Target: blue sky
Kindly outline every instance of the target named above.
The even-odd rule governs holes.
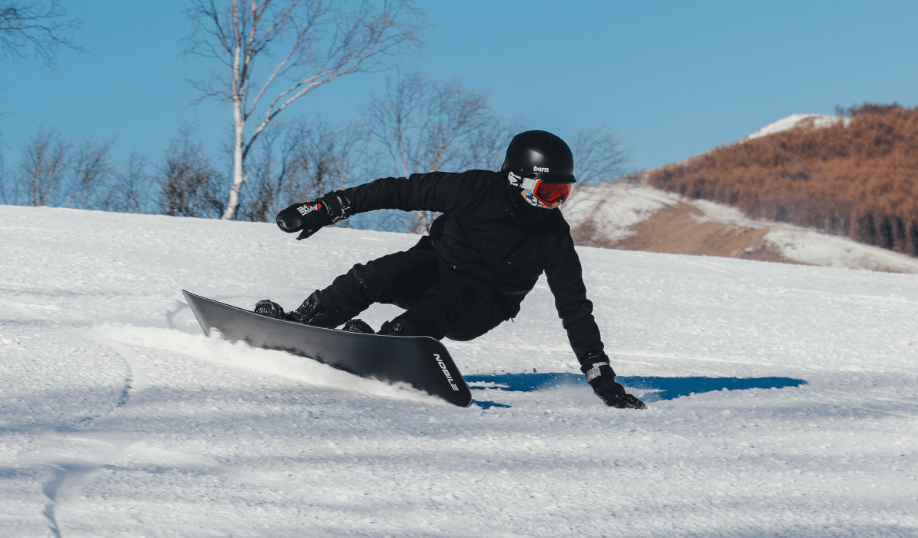
[[[460,78],[470,89],[489,91],[494,107],[505,116],[520,119],[524,127],[545,129],[569,139],[593,123],[611,122],[632,147],[636,169],[661,165],[729,143],[790,113],[833,113],[836,105],[848,106],[866,101],[918,105],[918,1],[657,1],[421,0],[431,23],[422,55],[405,60],[407,66],[444,78]],[[54,73],[35,60],[0,65],[1,140],[7,168],[14,168],[22,144],[41,124],[58,128],[69,137],[116,138],[115,157],[120,160],[134,149],[157,159],[183,124],[194,123],[199,137],[215,152],[228,135],[232,119],[229,104],[190,105],[196,95],[178,75],[189,68],[179,57],[189,30],[181,0],[64,0],[71,16],[81,18],[88,54],[61,53]],[[357,116],[373,90],[385,86],[385,73],[344,78],[297,102],[285,115],[311,117],[319,110],[329,120],[342,122]]]

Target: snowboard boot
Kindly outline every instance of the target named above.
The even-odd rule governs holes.
[[[260,300],[256,305],[254,312],[260,315],[276,319],[285,319],[285,313],[282,307],[278,304],[270,300]]]
[[[334,320],[326,307],[321,301],[317,290],[308,297],[297,309],[286,314],[286,320],[293,321],[307,325],[328,328],[333,328],[342,322]]]
[[[374,334],[375,332],[370,325],[363,321],[359,319],[352,319],[345,323],[341,330],[349,332],[361,333],[370,334]]]
[[[401,319],[396,318],[391,321],[384,322],[377,334],[381,335],[396,336],[416,336],[417,334],[414,330],[408,323]]]

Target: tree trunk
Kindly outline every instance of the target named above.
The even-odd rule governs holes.
[[[234,113],[235,125],[234,132],[235,136],[234,143],[233,166],[233,183],[229,195],[227,206],[221,218],[224,220],[232,220],[234,217],[239,205],[239,192],[246,179],[243,163],[244,155],[244,133],[245,121],[242,111],[242,103],[237,100],[234,104]]]
[[[243,60],[242,37],[238,30],[239,24],[239,13],[237,4],[234,0],[232,5],[234,24],[236,31],[232,78],[233,90],[232,96],[234,120],[233,181],[230,191],[226,209],[221,217],[222,220],[233,220],[239,205],[239,193],[246,178],[244,174],[244,133],[247,116],[245,109],[245,86],[246,82],[243,78],[242,64]]]

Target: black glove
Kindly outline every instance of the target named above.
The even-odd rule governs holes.
[[[301,232],[297,239],[301,240],[309,237],[325,226],[348,217],[347,211],[350,207],[349,200],[341,193],[332,192],[314,201],[295,204],[278,213],[276,221],[281,230],[288,233]]]
[[[608,357],[603,353],[592,353],[583,361],[585,365],[581,369],[596,395],[600,397],[608,406],[618,408],[645,409],[646,405],[636,397],[626,393],[624,387],[615,381],[615,374],[610,365]]]

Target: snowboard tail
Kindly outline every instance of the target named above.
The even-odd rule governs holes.
[[[219,302],[182,290],[186,300],[205,333],[210,336],[212,330],[217,330],[223,339],[231,341],[243,341],[252,347],[282,351],[313,359],[338,369],[363,377],[389,382],[402,382],[461,407],[469,407],[472,399],[470,390],[447,350],[440,341],[429,337],[400,337],[358,333],[315,327],[259,315],[253,312]]]

